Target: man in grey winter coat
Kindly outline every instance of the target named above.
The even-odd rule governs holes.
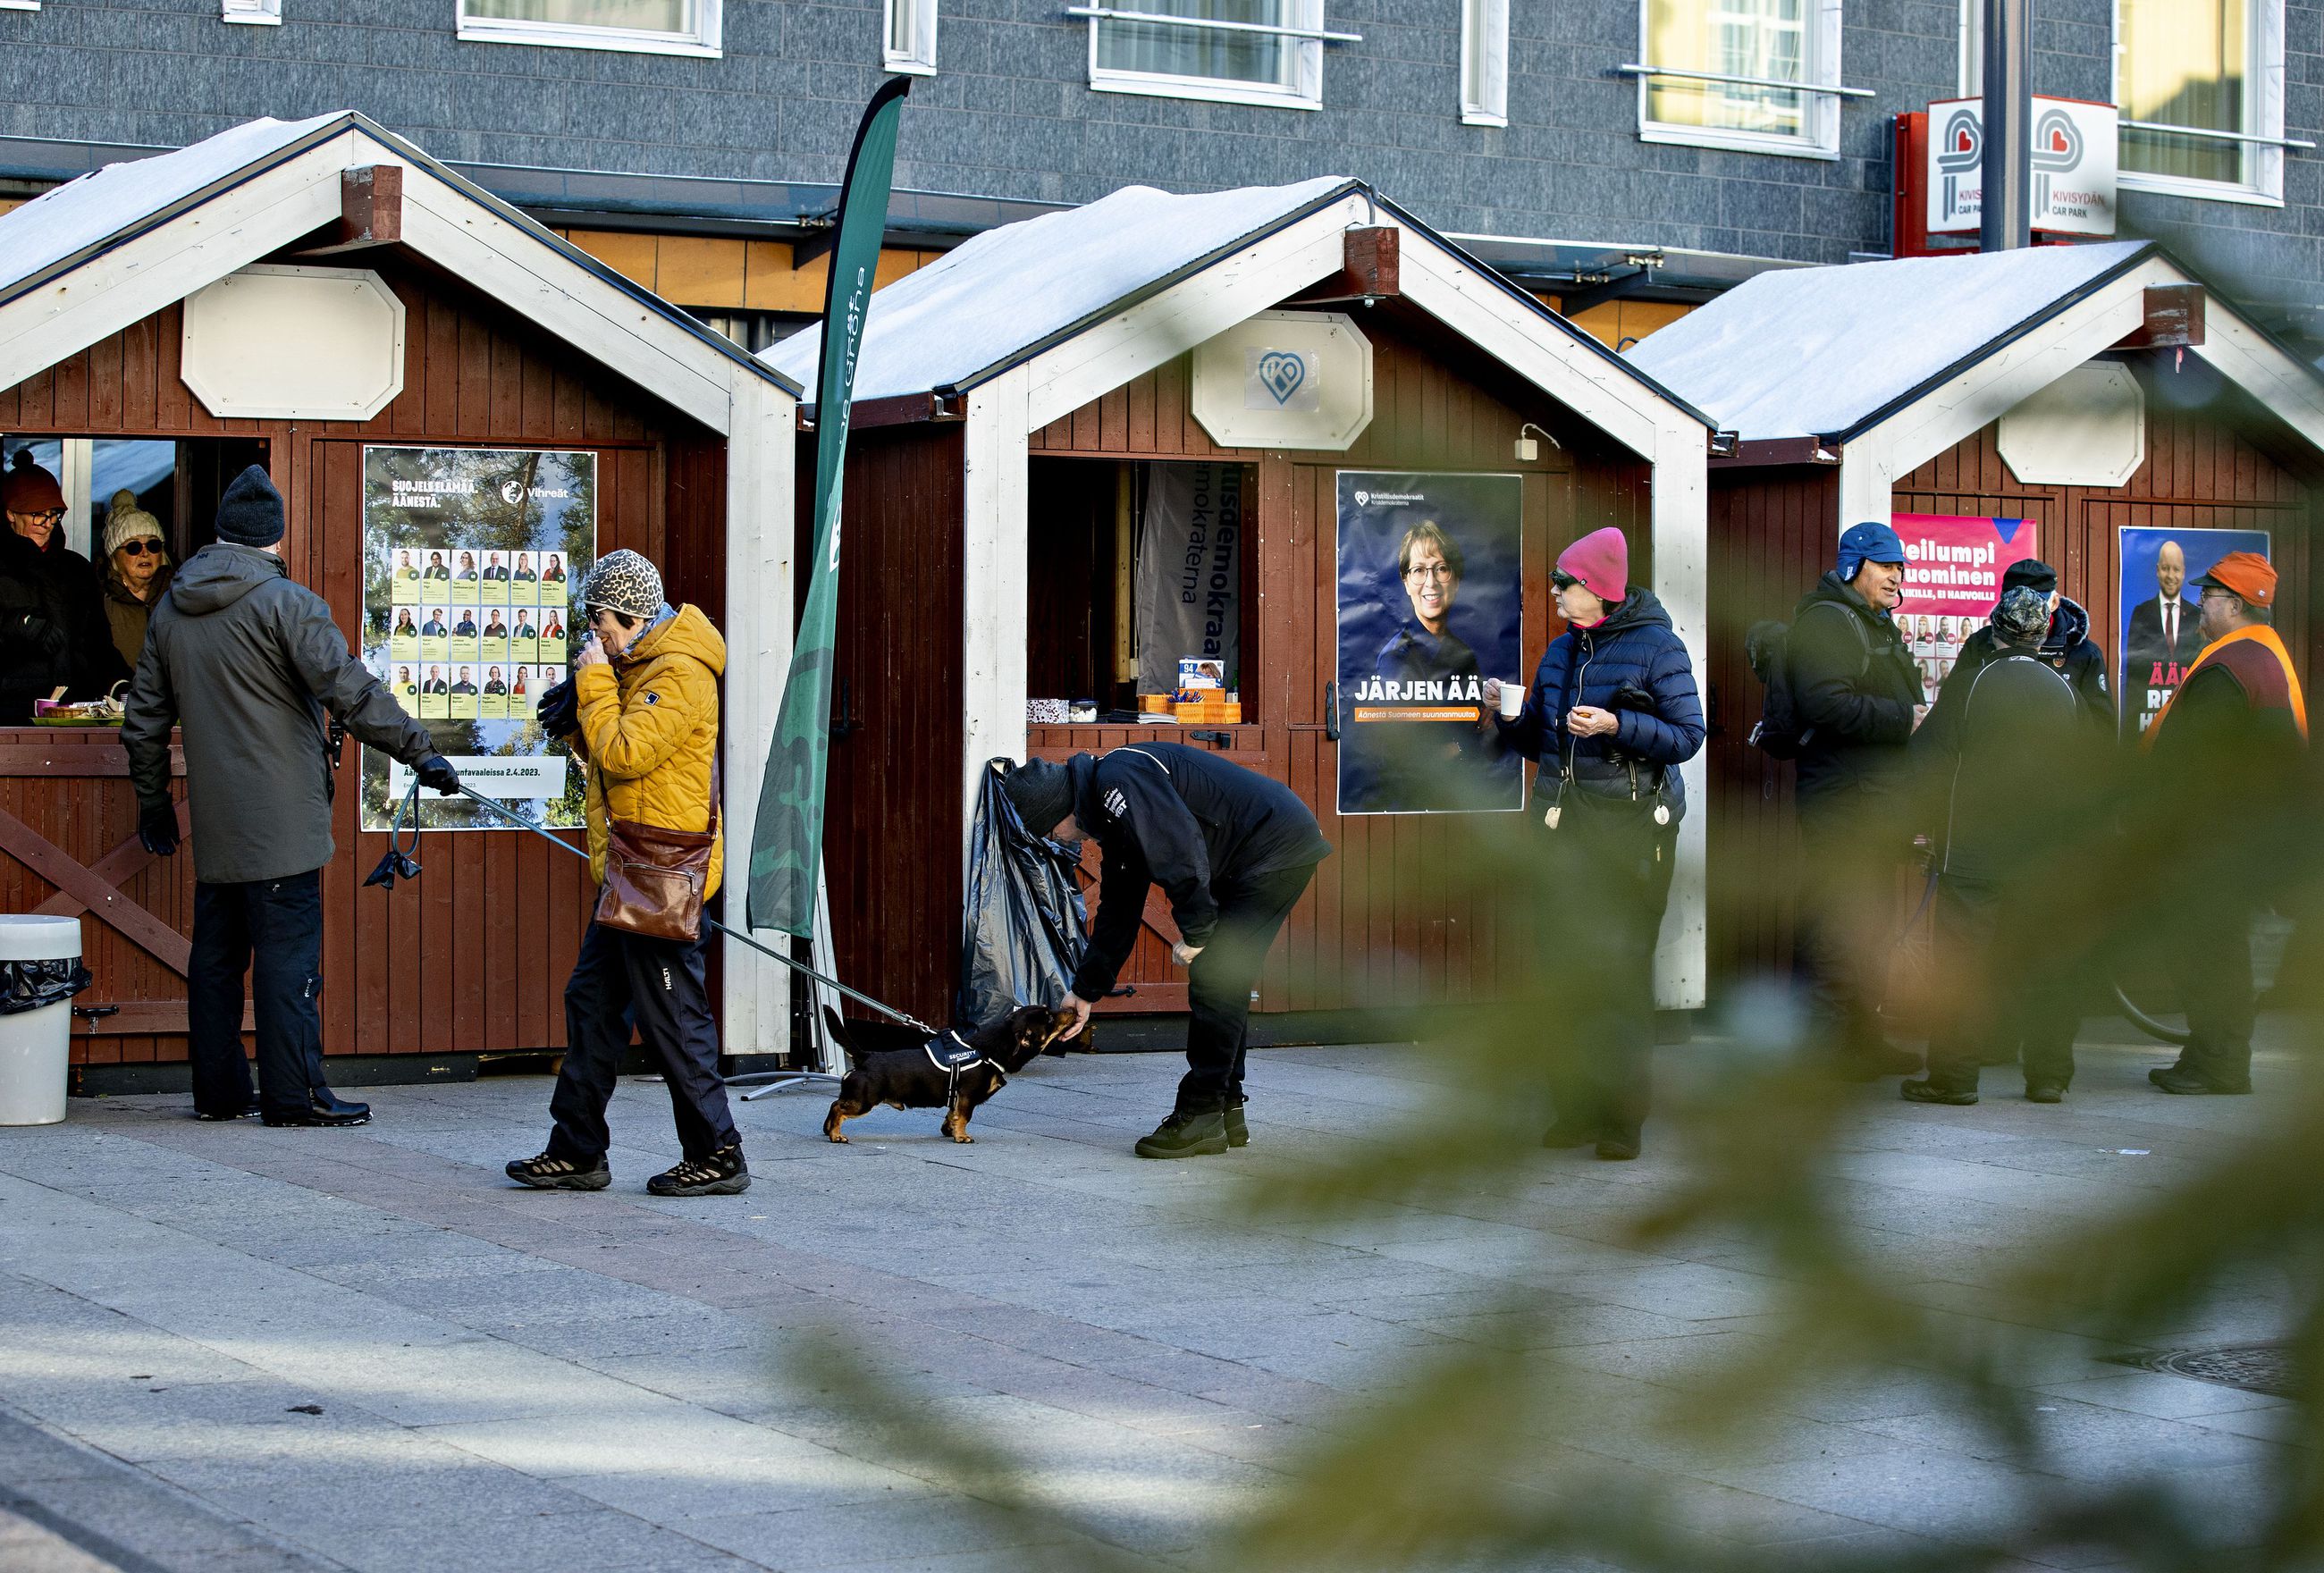
[[[318,1004],[321,929],[319,871],[334,854],[329,810],[334,784],[325,712],[362,741],[412,766],[422,783],[443,794],[457,789],[457,777],[422,727],[350,652],[323,598],[289,578],[279,551],[286,523],[281,498],[262,467],[250,465],[227,488],[217,515],[217,541],[193,555],[155,608],[122,726],[145,848],[161,857],[176,851],[180,833],[169,785],[171,729],[181,722],[198,880],[189,980],[189,1047],[197,1118],[228,1120],[254,1111],[251,1079],[240,1045],[244,970],[252,971],[258,1044],[260,1113],[268,1126],[355,1125],[368,1119],[368,1106],[338,1100],[324,1082]]]

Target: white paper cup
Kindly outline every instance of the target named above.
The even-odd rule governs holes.
[[[1503,719],[1515,720],[1521,714],[1526,695],[1524,685],[1504,680],[1499,687],[1499,713]]]

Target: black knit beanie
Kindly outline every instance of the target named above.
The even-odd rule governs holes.
[[[224,493],[216,516],[216,533],[220,541],[259,548],[275,544],[284,537],[286,526],[283,501],[263,466],[252,464],[237,476]]]
[[[1004,779],[1003,789],[1027,831],[1036,836],[1046,836],[1073,810],[1070,777],[1065,768],[1049,760],[1031,759],[1011,770]]]

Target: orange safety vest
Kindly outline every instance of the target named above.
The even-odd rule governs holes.
[[[2152,749],[2176,698],[2194,675],[2209,667],[2248,667],[2255,658],[2253,652],[2234,648],[2246,643],[2256,644],[2280,667],[2285,701],[2303,741],[2308,739],[2309,730],[2303,692],[2287,649],[2271,626],[2254,624],[2235,630],[2206,646],[2141,738],[2142,749]],[[2263,700],[2255,695],[2253,685],[2243,672],[2233,673],[2255,708],[2273,708],[2273,695]],[[2264,677],[2273,676],[2264,668],[2252,674]]]

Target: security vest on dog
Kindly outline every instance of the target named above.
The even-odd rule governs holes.
[[[858,1054],[835,1012],[825,1013],[834,1037],[846,1050],[851,1065],[823,1125],[824,1134],[834,1143],[846,1143],[843,1124],[883,1104],[899,1108],[945,1108],[942,1134],[956,1143],[973,1142],[965,1128],[971,1114],[1052,1042],[1073,1019],[1072,1014],[1038,1007],[1025,1007],[968,1036],[954,1029],[936,1035],[914,1049]]]

